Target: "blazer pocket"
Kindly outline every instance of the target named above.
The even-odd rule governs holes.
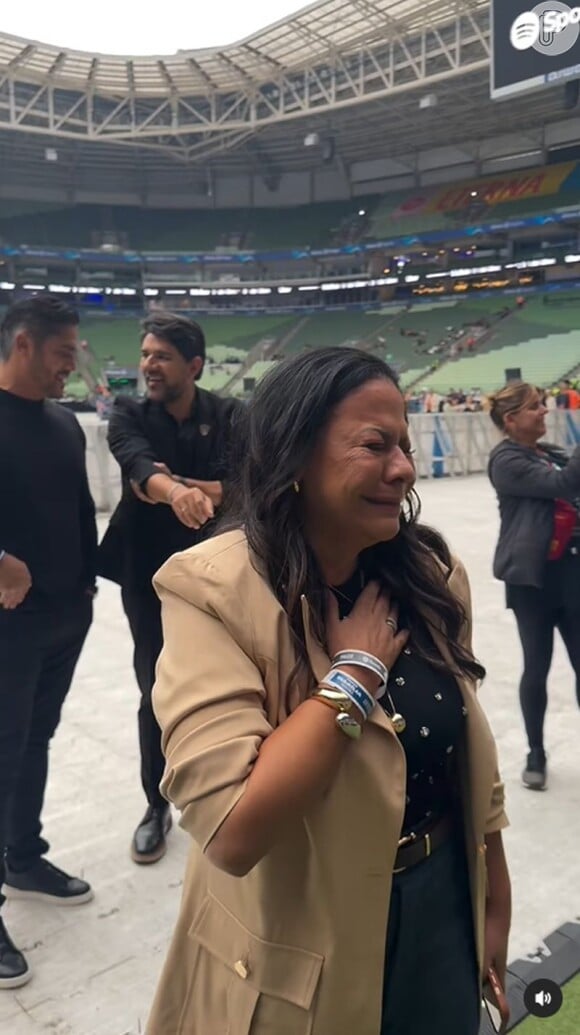
[[[208,895],[189,930],[189,936],[199,948],[198,964],[204,954],[213,961],[214,985],[217,1002],[224,1004],[224,994],[226,1000],[227,1026],[218,1027],[211,1023],[211,1005],[206,1003],[205,1017],[206,1031],[227,1035],[262,1035],[270,1032],[259,1022],[252,1024],[261,996],[271,1000],[271,1006],[277,1016],[277,1027],[281,1034],[287,1030],[300,1035],[307,1035],[311,1028],[311,1010],[325,958],[309,950],[263,940],[252,933],[212,895]],[[198,991],[208,993],[207,974]],[[260,1010],[256,1013],[270,1013],[270,1009]],[[186,1026],[183,1031],[197,1030]],[[273,1001],[278,999],[278,1009]],[[290,1026],[284,1024],[291,1019]]]

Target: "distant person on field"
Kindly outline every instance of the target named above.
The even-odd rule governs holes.
[[[207,534],[206,526],[222,504],[222,483],[236,415],[242,404],[232,398],[222,398],[197,386],[205,364],[205,338],[199,325],[181,315],[158,311],[143,322],[141,341],[141,371],[146,381],[147,397],[142,401],[127,397],[117,397],[110,418],[107,441],[122,470],[123,494],[99,550],[99,574],[120,584],[123,604],[134,642],[134,668],[141,696],[138,718],[142,786],[149,805],[133,836],[131,853],[135,863],[154,863],[163,856],[171,823],[169,807],[158,788],[164,768],[159,729],[150,703],[157,659],[163,642],[159,601],[152,587],[152,575],[171,555],[200,541]]]
[[[94,506],[87,481],[84,435],[74,415],[51,400],[61,398],[68,375],[75,369],[79,315],[61,300],[47,295],[20,301],[6,311],[0,327],[0,649],[0,908],[5,896],[67,906],[88,902],[93,897],[89,884],[64,872],[44,859],[50,845],[42,838],[41,812],[47,779],[49,747],[91,622],[96,575],[97,536]],[[23,954],[14,946],[0,918],[0,988],[15,988],[27,982],[31,973]]]
[[[489,476],[498,496],[501,526],[494,562],[494,575],[506,584],[506,600],[516,619],[524,656],[524,670],[520,686],[520,699],[530,751],[523,772],[523,784],[530,789],[543,790],[546,786],[546,756],[544,742],[544,722],[547,706],[547,680],[552,661],[554,633],[558,629],[565,645],[576,677],[576,694],[580,705],[580,445],[570,457],[563,449],[544,442],[546,409],[535,386],[515,382],[491,397],[491,418],[505,438],[490,454]]]
[[[576,410],[580,408],[580,395],[572,385],[571,381],[567,379],[563,379],[560,383],[559,390],[557,397],[557,409]]]

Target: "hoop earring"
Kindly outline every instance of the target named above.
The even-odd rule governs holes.
[[[299,482],[295,480],[293,483],[293,487],[294,491],[296,494],[300,494],[300,487]]]

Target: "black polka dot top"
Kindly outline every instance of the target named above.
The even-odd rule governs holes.
[[[407,764],[406,806],[402,830],[402,836],[419,829],[453,808],[457,803],[455,758],[464,727],[466,711],[462,695],[455,677],[447,670],[436,666],[416,651],[412,638],[391,670],[388,685],[388,692],[379,703],[390,717],[394,709],[405,719],[406,727],[398,736],[405,752]],[[361,578],[358,572],[349,582],[333,589],[338,602],[341,619],[349,614],[361,590]],[[429,635],[423,629],[422,641]],[[435,645],[430,640],[431,650],[435,652]]]

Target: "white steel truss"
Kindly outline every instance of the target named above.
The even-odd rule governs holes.
[[[375,100],[387,99],[413,89],[428,89],[440,82],[488,67],[490,53],[488,0],[353,0],[325,0],[247,40],[218,51],[185,51],[166,58],[116,58],[85,54],[0,35],[0,128],[83,141],[104,141],[160,148],[187,163],[233,147],[267,126],[326,115]]]

